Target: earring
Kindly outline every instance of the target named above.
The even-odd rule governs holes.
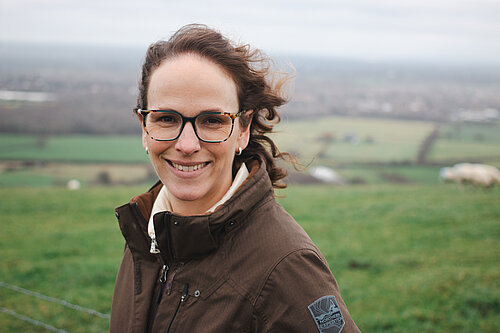
[[[149,155],[149,147],[146,147],[145,150],[147,155]]]
[[[238,152],[236,152],[236,155],[239,156],[242,154],[242,148],[240,147],[238,147]]]

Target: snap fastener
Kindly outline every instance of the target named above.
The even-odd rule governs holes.
[[[174,223],[174,225],[178,226],[179,225],[179,221],[175,220]]]
[[[200,295],[200,291],[198,290],[197,290],[194,292],[194,296],[197,297],[201,296]]]
[[[116,210],[115,213],[116,218],[120,219],[119,218],[119,214]]]

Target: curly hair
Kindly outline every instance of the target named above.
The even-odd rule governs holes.
[[[233,172],[244,162],[249,162],[256,159],[263,160],[274,188],[285,188],[286,184],[281,180],[287,176],[287,171],[277,165],[277,159],[289,160],[293,162],[293,158],[290,154],[280,151],[274,142],[267,134],[272,133],[274,127],[280,120],[280,115],[277,108],[286,103],[286,99],[281,95],[281,87],[288,77],[283,77],[274,85],[271,81],[271,75],[275,74],[270,70],[270,60],[257,49],[252,49],[248,44],[237,45],[217,31],[204,25],[192,24],[181,28],[167,40],[161,40],[150,45],[146,54],[138,86],[139,90],[136,109],[147,109],[148,103],[147,94],[152,73],[159,67],[164,60],[174,58],[183,54],[196,54],[213,62],[225,70],[234,81],[237,87],[239,110],[245,112],[239,119],[241,126],[247,127],[251,119],[249,144],[240,155],[236,155],[233,165]]]

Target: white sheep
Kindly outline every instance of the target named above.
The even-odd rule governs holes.
[[[496,184],[500,185],[500,171],[496,168],[490,165],[467,163],[460,163],[450,167],[445,167],[440,170],[440,179],[443,181],[452,181],[460,184],[469,183],[479,186],[486,187],[490,187]]]

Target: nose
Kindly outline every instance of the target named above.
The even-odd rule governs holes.
[[[196,152],[200,150],[201,146],[200,145],[200,141],[196,135],[192,123],[187,122],[184,127],[180,135],[176,141],[175,146],[176,149],[186,155],[191,155]]]

